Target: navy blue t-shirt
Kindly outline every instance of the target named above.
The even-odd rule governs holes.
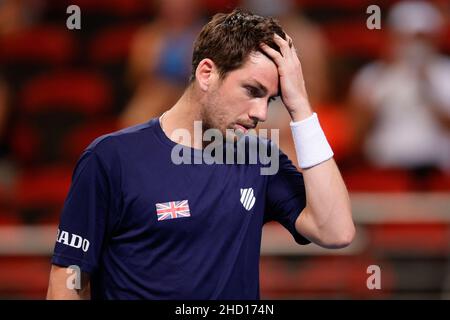
[[[259,299],[259,262],[262,228],[264,223],[274,220],[280,222],[293,236],[297,243],[306,244],[310,242],[295,231],[295,222],[306,203],[305,188],[302,176],[283,153],[279,152],[279,172],[274,175],[260,175],[261,164],[187,164],[176,165],[171,160],[171,152],[176,143],[169,139],[161,129],[158,119],[153,119],[146,123],[97,138],[84,152],[75,167],[70,190],[63,207],[52,263],[64,267],[75,265],[91,276],[91,298],[96,299]]]

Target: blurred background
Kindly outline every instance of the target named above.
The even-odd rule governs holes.
[[[69,187],[73,168],[83,149],[97,136],[156,117],[169,108],[181,94],[189,77],[192,43],[204,23],[216,12],[228,12],[238,5],[260,14],[276,16],[293,39],[300,54],[310,98],[333,149],[351,196],[357,235],[353,245],[341,250],[324,250],[314,245],[297,246],[287,232],[278,224],[269,224],[264,227],[260,273],[262,298],[279,299],[341,298],[350,299],[450,299],[450,2],[443,0],[416,2],[353,0],[159,0],[0,0],[0,299],[43,299],[45,295],[59,214]],[[280,129],[280,147],[296,162],[287,113],[278,100],[270,108],[269,120],[261,127]],[[67,30],[66,21],[71,14],[65,10],[73,3],[81,8],[81,30]],[[381,9],[381,29],[369,30],[366,25],[368,6],[375,4]],[[377,265],[381,271],[381,289],[370,290],[367,286],[368,266]]]

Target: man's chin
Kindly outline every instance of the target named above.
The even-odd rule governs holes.
[[[245,128],[241,128],[233,126],[229,126],[231,127],[226,127],[226,129],[220,129],[216,128],[212,129],[217,133],[215,134],[220,134],[222,137],[222,141],[225,143],[234,143],[238,141],[247,134],[247,130]]]
[[[227,128],[226,131],[226,133],[224,133],[225,139],[228,142],[236,142],[240,140],[246,134],[246,130],[243,130],[239,128]]]

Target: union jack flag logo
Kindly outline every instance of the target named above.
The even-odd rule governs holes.
[[[183,200],[181,201],[173,201],[162,203],[156,203],[156,209],[157,217],[158,221],[173,219],[186,217],[190,217],[190,211],[189,207],[188,200]]]

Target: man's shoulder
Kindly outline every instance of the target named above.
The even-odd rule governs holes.
[[[120,130],[105,134],[96,138],[84,151],[94,151],[97,153],[102,153],[119,149],[123,146],[127,146],[129,147],[144,138],[143,136],[147,135],[154,125],[158,118],[153,118],[148,122],[125,128]]]

